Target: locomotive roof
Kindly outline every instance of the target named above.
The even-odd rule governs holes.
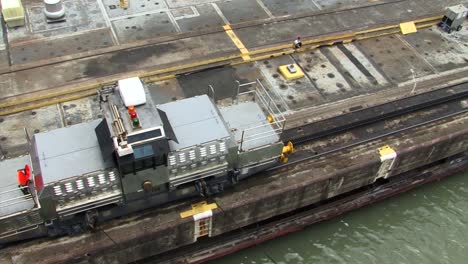
[[[39,169],[45,185],[46,184],[71,177],[76,176],[95,171],[112,167],[113,165],[111,160],[105,161],[102,156],[95,132],[95,128],[102,120],[95,120],[88,123],[83,123],[42,133],[35,134],[34,139],[40,168],[34,168],[36,175]]]
[[[167,114],[167,117],[173,128],[178,141],[178,142],[171,141],[170,144],[171,150],[177,150],[197,145],[216,140],[227,139],[230,135],[217,109],[217,108],[207,95],[193,97],[160,105],[157,106]]]

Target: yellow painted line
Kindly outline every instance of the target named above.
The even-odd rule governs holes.
[[[332,36],[329,36],[307,40],[302,41],[302,42],[304,45],[315,44],[321,42],[334,42],[337,40],[341,39],[345,39],[355,37],[356,34],[354,33],[347,33],[345,34],[336,35]]]
[[[249,62],[257,61],[261,60],[270,59],[276,57],[284,56],[285,55],[289,55],[294,53],[297,51],[292,50],[288,50],[282,52],[272,53],[265,55],[258,56],[252,57],[251,58]],[[239,61],[241,62],[234,62],[229,65],[233,65],[232,66],[243,64],[246,63],[243,61]]]
[[[231,39],[236,46],[240,51],[242,55],[243,60],[246,61],[250,61],[251,57],[250,59],[249,51],[248,50],[229,25],[228,25],[223,26],[223,27],[226,33]]]
[[[400,25],[389,25],[391,26],[387,26],[371,29],[365,30],[356,32],[355,35],[358,35],[371,33],[379,31],[387,30],[396,28]]]
[[[444,17],[442,16],[433,16],[435,17],[431,17],[419,19],[414,21],[416,23],[422,23],[435,20],[438,22],[440,22],[437,20],[440,20]]]
[[[284,49],[286,49],[284,50],[293,48],[291,44],[283,44],[285,45],[280,45],[272,47],[265,48],[252,51],[249,52],[250,57],[251,56],[255,55],[260,54],[271,52],[276,52],[279,50]]]
[[[424,28],[431,27],[439,23],[438,21],[436,22],[434,22],[422,24],[418,24],[417,27],[419,29]]]
[[[370,35],[365,35],[356,37],[355,40],[363,40],[373,38],[381,37],[400,33],[400,30],[392,30],[394,31],[390,31],[382,33]]]
[[[163,74],[171,72],[174,72],[186,69],[191,68],[202,66],[215,63],[226,61],[234,59],[237,59],[241,56],[237,55],[233,55],[229,56],[226,56],[197,62],[176,66],[158,70],[146,72],[147,73],[133,75],[133,76],[137,76],[141,78],[145,78],[150,76],[153,75]]]
[[[94,95],[98,94],[97,93],[94,89],[93,91],[88,92],[77,95],[70,96],[63,98],[48,100],[44,102],[32,105],[16,108],[9,110],[0,112],[0,116],[3,116],[22,112],[39,108],[56,104],[71,101],[80,99]]]
[[[43,95],[37,96],[33,98],[28,98],[7,102],[0,104],[0,108],[2,108],[14,106],[21,104],[25,104],[40,100],[43,100],[72,93],[84,91],[97,88],[98,87],[103,84],[89,84],[91,85],[87,85],[71,89],[63,90],[58,92],[54,92]]]
[[[147,79],[146,80],[147,83],[151,83],[155,82],[168,80],[176,78],[176,75],[165,75],[167,76],[157,77],[152,78],[150,77]]]

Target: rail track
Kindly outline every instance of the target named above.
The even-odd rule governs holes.
[[[333,126],[330,130],[326,128],[322,131],[314,132],[309,136],[301,136],[295,142],[300,151],[291,156],[288,162],[268,169],[268,171],[273,171],[284,167],[288,167],[353,147],[402,133],[409,130],[444,120],[457,117],[468,113],[468,107],[462,107],[463,103],[468,97],[468,86],[465,85],[458,95],[448,96],[432,100],[433,104],[423,100],[420,105],[415,105],[405,108],[397,108],[393,111],[380,115],[379,106],[382,110],[388,107],[388,104],[377,106],[368,110],[374,112],[375,116],[361,120],[354,120],[356,123],[347,123],[340,127]],[[358,135],[353,139],[346,142],[336,143],[332,139],[341,133],[353,134]],[[327,141],[332,142],[325,146],[306,146],[316,140]],[[398,119],[405,121],[399,122],[395,122],[396,124],[390,127],[385,126],[385,123]],[[344,116],[339,116],[333,119],[339,123]],[[307,126],[319,127],[319,124],[308,124]],[[324,120],[325,122],[332,123],[333,120]],[[398,102],[403,103],[407,101],[403,99]],[[290,138],[293,142],[295,138]],[[371,127],[372,129],[366,130]]]
[[[286,130],[281,134],[284,142],[290,141],[296,145],[305,143],[362,126],[374,123],[416,111],[450,102],[456,100],[468,98],[468,82],[464,82],[457,85],[410,96],[394,101],[358,110],[334,117],[322,120]]]
[[[381,24],[371,28],[353,32],[345,31],[319,36],[303,36],[303,47],[295,50],[291,43],[272,43],[267,47],[259,47],[248,52],[224,56],[171,67],[144,72],[131,72],[124,74],[115,75],[86,82],[81,82],[70,85],[50,88],[33,93],[21,94],[0,99],[0,116],[4,116],[35,109],[42,107],[87,97],[91,96],[96,94],[99,87],[115,83],[119,79],[136,76],[140,77],[144,82],[149,83],[169,79],[181,74],[185,74],[215,67],[230,65],[234,65],[302,52],[309,51],[320,47],[329,46],[340,43],[346,43],[393,34],[400,33],[400,24]],[[435,16],[413,20],[418,29],[429,27],[434,25],[440,21],[441,16]],[[246,23],[231,26],[232,30],[258,26],[258,23]],[[386,5],[398,2],[403,2],[407,0],[399,0],[395,1],[379,3],[378,5]],[[290,20],[302,18],[306,16],[298,16],[294,17],[288,17],[281,20]],[[7,72],[10,73],[27,69],[26,67]],[[276,23],[279,19],[271,19],[270,23]],[[135,48],[135,46],[119,49],[121,50]],[[355,7],[355,9],[367,7],[369,6]],[[100,53],[92,56],[97,56],[106,53]],[[330,12],[340,12],[343,10],[338,10]],[[246,54],[250,59],[245,59]],[[139,46],[148,46],[149,44]],[[115,52],[115,50],[106,52]]]

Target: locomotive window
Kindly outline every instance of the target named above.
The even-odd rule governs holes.
[[[134,155],[135,159],[138,159],[152,156],[154,155],[153,148],[151,144],[149,144],[145,145],[137,146],[133,147]]]
[[[162,132],[160,128],[156,129],[140,133],[128,135],[127,137],[127,141],[129,144],[146,140],[157,138],[162,136]]]

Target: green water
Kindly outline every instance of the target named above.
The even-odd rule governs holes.
[[[468,173],[451,177],[441,182],[427,185],[412,191],[370,206],[354,211],[338,218],[311,226],[306,229],[265,243],[212,262],[210,264],[235,264],[316,263],[438,263],[463,264],[468,263]]]

